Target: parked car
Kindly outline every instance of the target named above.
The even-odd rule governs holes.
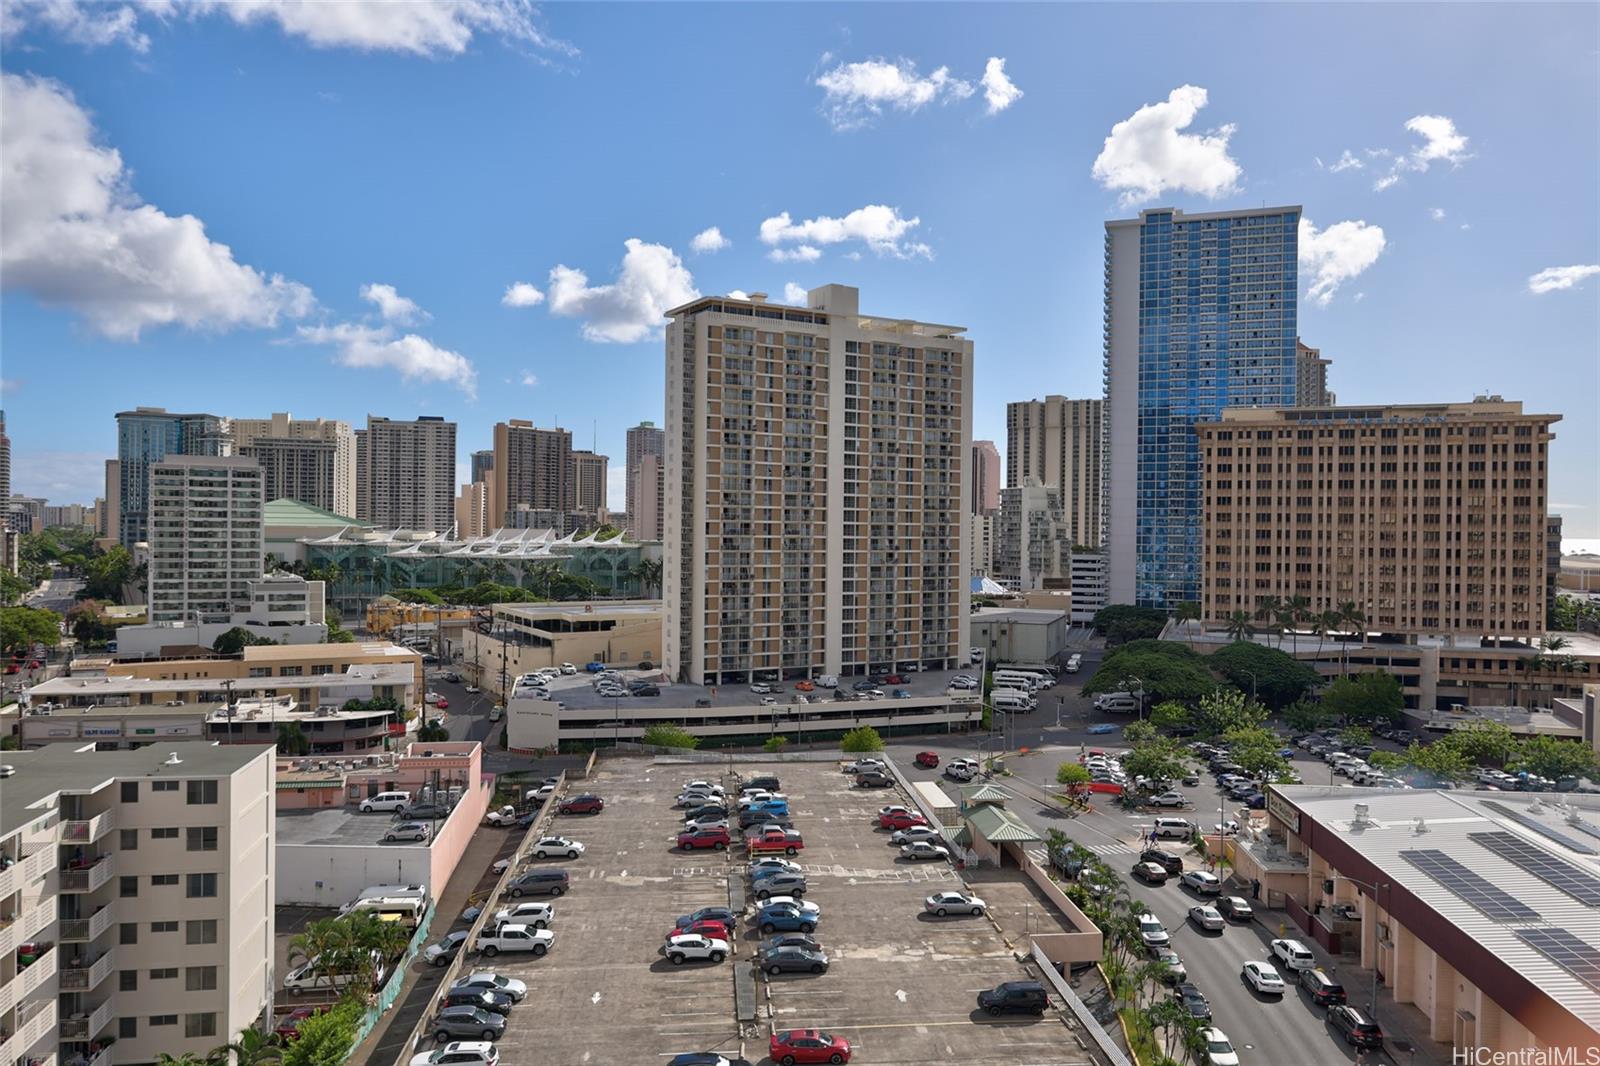
[[[703,848],[709,848],[719,851],[725,850],[733,841],[725,825],[721,828],[700,828],[679,832],[676,845],[682,850],[693,850]]]
[[[509,1014],[514,1003],[511,997],[505,993],[470,987],[458,988],[452,987],[445,992],[441,999],[441,1007],[466,1006],[476,1007],[494,1013],[505,1015]]]
[[[692,933],[681,933],[670,938],[662,948],[662,952],[675,965],[681,965],[688,961],[709,961],[713,963],[719,963],[729,955],[729,946],[726,940],[714,939]]]
[[[906,829],[894,831],[889,838],[892,845],[901,845],[920,841],[936,843],[943,838],[940,831],[928,825],[916,825]]]
[[[445,1043],[456,1038],[469,1038],[492,1042],[503,1035],[507,1017],[470,1006],[445,1007],[434,1019],[430,1027],[436,1040]]]
[[[844,773],[854,775],[871,771],[887,772],[887,764],[881,760],[874,758],[860,758],[846,764],[844,768]]]
[[[491,958],[502,952],[524,952],[539,956],[545,955],[553,944],[555,934],[548,929],[538,929],[522,924],[508,923],[496,927],[494,931],[480,934],[476,942],[477,950]]]
[[[791,895],[797,897],[805,895],[807,885],[804,873],[782,872],[770,875],[755,882],[753,888],[753,894],[757,900],[764,901],[775,896]]]
[[[1215,1027],[1205,1028],[1202,1034],[1205,1050],[1204,1066],[1239,1066],[1239,1057],[1231,1042],[1223,1031]]]
[[[1146,947],[1151,947],[1168,944],[1170,940],[1170,935],[1159,920],[1152,914],[1146,913],[1139,916],[1137,923],[1140,938]]]
[[[1041,983],[1034,981],[1009,981],[977,994],[977,1006],[988,1014],[996,1017],[1009,1013],[1029,1013],[1041,1016],[1049,1006],[1048,998]]]
[[[813,931],[817,924],[817,916],[803,911],[793,906],[785,904],[763,906],[756,916],[756,925],[763,934],[770,934],[776,932],[796,931],[808,933]]]
[[[603,810],[604,803],[601,797],[591,794],[583,794],[564,801],[558,806],[558,814],[589,814],[598,813]]]
[[[918,825],[928,825],[927,819],[919,812],[897,812],[880,816],[879,822],[880,828],[896,830],[903,829]]]
[[[925,841],[914,841],[901,846],[900,851],[901,858],[914,861],[929,860],[945,860],[949,858],[948,848]]]
[[[1242,965],[1241,978],[1259,994],[1266,995],[1282,995],[1285,990],[1285,983],[1275,967],[1268,963],[1256,960],[1249,960]]]
[[[929,751],[923,751],[916,754],[914,760],[917,765],[932,769],[938,767],[940,763],[939,757],[935,752]]]
[[[1222,915],[1215,907],[1208,905],[1197,905],[1189,908],[1188,913],[1188,920],[1201,930],[1221,932],[1225,927],[1225,921]]]
[[[1150,885],[1164,885],[1168,879],[1169,875],[1166,869],[1156,862],[1137,862],[1132,868],[1131,872],[1134,877]]]
[[[1234,921],[1250,921],[1253,917],[1253,909],[1247,901],[1238,895],[1220,896],[1213,905],[1227,918]]]
[[[424,961],[428,964],[437,967],[447,966],[458,954],[468,935],[468,929],[446,934],[441,940],[427,946],[422,953]]]
[[[749,867],[749,872],[752,880],[757,880],[774,875],[779,872],[801,872],[801,866],[787,859],[776,856],[764,856],[752,862]]]
[[[957,891],[945,891],[931,895],[925,899],[925,911],[941,917],[954,913],[961,913],[981,916],[985,912],[986,904],[984,900],[976,896]]]
[[[1331,1006],[1327,1013],[1327,1023],[1345,1039],[1347,1043],[1359,1049],[1381,1049],[1383,1045],[1383,1033],[1377,1022],[1358,1009],[1347,1004]]]
[[[555,914],[553,906],[548,903],[533,901],[525,901],[496,911],[493,917],[495,926],[503,924],[523,924],[542,929],[548,926],[553,921]]]
[[[1182,875],[1181,882],[1183,886],[1200,895],[1219,895],[1221,890],[1221,881],[1215,874],[1204,870],[1191,870]]]
[[[576,859],[584,853],[585,847],[582,843],[562,836],[550,836],[539,839],[530,849],[532,856],[541,859],[553,857]]]
[[[1173,998],[1191,1017],[1201,1020],[1211,1019],[1212,1012],[1207,999],[1193,983],[1181,982],[1173,990]]]
[[[1147,848],[1139,853],[1138,858],[1141,863],[1153,863],[1160,866],[1170,876],[1177,876],[1183,872],[1183,859],[1177,855],[1159,848]]]
[[[1170,946],[1161,946],[1151,950],[1152,960],[1162,967],[1160,975],[1162,982],[1174,984],[1186,981],[1187,973],[1180,957]]]
[[[1148,802],[1150,806],[1178,808],[1188,806],[1189,802],[1188,798],[1178,791],[1166,791],[1152,797]]]
[[[418,841],[425,842],[430,838],[430,828],[426,823],[411,821],[401,823],[387,831],[382,838],[384,842]]]
[[[1314,955],[1304,943],[1295,939],[1272,939],[1269,945],[1271,955],[1290,971],[1315,968],[1316,964]]]
[[[514,899],[527,895],[546,894],[559,897],[568,889],[570,881],[567,871],[559,869],[537,869],[527,871],[519,876],[508,885],[507,892]]]
[[[806,972],[818,975],[827,971],[829,964],[828,956],[822,951],[805,947],[791,946],[762,951],[757,957],[757,966],[771,976],[786,972]]]
[[[896,780],[888,774],[881,771],[867,771],[856,776],[854,783],[856,787],[865,788],[885,788],[894,786]]]
[[[758,951],[769,951],[785,947],[800,947],[810,950],[821,951],[821,946],[818,940],[812,935],[803,933],[779,933],[762,941]]]
[[[456,1041],[437,1049],[412,1056],[409,1061],[410,1066],[497,1066],[499,1059],[498,1051],[494,1044],[483,1041]]]
[[[763,683],[757,683],[749,686],[751,692],[755,694],[762,695],[772,694],[773,690],[771,685]]]
[[[732,911],[725,907],[704,907],[686,915],[680,916],[676,922],[676,927],[681,930],[686,929],[701,921],[717,921],[730,928],[736,923],[736,917]]]
[[[1346,1003],[1347,994],[1344,988],[1325,971],[1319,968],[1299,970],[1298,975],[1299,985],[1310,997],[1314,1003],[1320,1006],[1329,1006]]]
[[[281,1044],[287,1044],[298,1038],[300,1025],[309,1018],[322,1013],[329,1009],[325,1006],[309,1006],[295,1008],[285,1019],[276,1026],[274,1031]]]
[[[780,1066],[795,1066],[799,1064],[825,1063],[836,1064],[849,1063],[851,1055],[851,1046],[845,1038],[816,1029],[776,1030],[769,1038],[769,1057]]]

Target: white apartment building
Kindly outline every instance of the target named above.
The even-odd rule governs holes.
[[[1021,485],[1000,490],[1001,506],[995,527],[992,572],[995,580],[1013,591],[1066,587],[1069,583],[1072,535],[1062,513],[1060,493],[1055,487],[1042,485],[1037,478],[1029,476]]]
[[[173,456],[151,464],[148,510],[150,557],[148,576],[149,622],[177,622],[228,615],[251,602],[250,582],[261,579],[263,562],[263,490],[260,467],[252,457]]]
[[[1071,399],[1051,394],[1042,400],[1017,401],[1007,404],[1007,430],[1006,487],[1019,487],[1029,476],[1059,492],[1062,518],[1073,543],[1097,548],[1103,539],[1101,502],[1104,446],[1103,399]]]
[[[772,304],[759,292],[746,299],[705,297],[670,311],[666,339],[664,658],[668,674],[676,680],[715,685],[751,679],[860,674],[913,661],[931,669],[959,666],[964,657],[970,594],[970,530],[964,518],[970,496],[973,345],[961,327],[863,314],[855,287],[829,285],[810,290],[805,308]]]
[[[354,431],[347,422],[320,419],[294,419],[287,413],[275,413],[266,419],[232,419],[234,454],[255,457],[261,466],[266,500],[292,499],[345,516],[354,516],[356,507],[356,451]]]
[[[357,519],[384,528],[417,530],[445,534],[453,527],[456,490],[456,424],[437,416],[421,416],[413,421],[397,421],[369,414],[367,428],[357,432]]]
[[[154,1061],[160,1054],[204,1056],[258,1021],[274,997],[275,749],[264,745],[215,745],[191,742],[125,751],[95,751],[93,744],[65,744],[4,753],[0,829],[0,1063],[85,1061],[90,1066]]]
[[[1070,560],[1070,584],[1071,598],[1070,619],[1073,624],[1084,624],[1092,621],[1096,612],[1109,605],[1108,561],[1105,552],[1075,553]]]

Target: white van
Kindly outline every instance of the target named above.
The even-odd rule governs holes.
[[[1158,839],[1187,839],[1192,836],[1195,826],[1187,819],[1172,817],[1159,817],[1154,820],[1153,829],[1153,835]]]
[[[407,791],[391,791],[379,793],[362,801],[359,808],[362,813],[387,812],[397,811],[409,804],[411,800],[411,793]]]
[[[284,988],[292,995],[297,995],[310,991],[335,991],[344,989],[357,981],[359,975],[352,973],[324,974],[316,972],[318,957],[313,958],[290,971],[284,980]],[[373,988],[381,987],[386,974],[379,952],[374,948]]]
[[[371,912],[386,920],[391,920],[412,929],[419,925],[428,903],[423,899],[403,897],[373,897],[359,899],[350,904],[347,913]]]
[[[1094,704],[1095,709],[1107,713],[1133,713],[1138,710],[1139,702],[1134,696],[1128,693],[1107,693],[1096,698]]]
[[[427,890],[420,884],[380,884],[364,887],[351,902],[344,905],[340,910],[341,914],[347,913],[363,900],[374,899],[402,899],[427,901],[428,897]]]
[[[991,695],[992,706],[996,709],[1010,712],[1032,710],[1036,705],[1036,701],[1025,692],[1013,689],[995,688]]]

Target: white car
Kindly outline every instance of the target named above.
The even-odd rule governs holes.
[[[529,801],[541,803],[550,797],[555,792],[555,786],[551,785],[544,785],[531,789],[527,790],[524,797],[525,801]]]
[[[704,780],[691,780],[682,785],[680,792],[706,791],[720,794],[724,792],[723,786],[717,783]]]
[[[515,1002],[520,1002],[526,998],[528,988],[524,981],[503,976],[491,971],[475,971],[459,979],[451,985],[451,989],[474,988],[497,992],[507,995]]]
[[[949,851],[944,847],[924,841],[915,841],[903,845],[900,849],[901,857],[908,860],[944,860],[949,858]]]
[[[582,843],[560,836],[543,837],[532,846],[531,851],[534,856],[541,859],[553,857],[576,859],[584,853],[585,847]]]
[[[456,1041],[433,1050],[412,1056],[409,1061],[409,1066],[497,1066],[499,1059],[498,1050],[493,1043],[485,1041]]]
[[[1278,972],[1271,964],[1254,960],[1245,962],[1241,971],[1241,976],[1257,993],[1265,995],[1283,995],[1285,991],[1285,984]]]
[[[1239,1057],[1225,1033],[1218,1028],[1207,1028],[1202,1033],[1205,1049],[1205,1066],[1239,1066]]]
[[[772,896],[762,902],[761,907],[764,908],[776,906],[791,906],[796,908],[802,913],[814,919],[820,917],[821,909],[818,904],[793,896]]]
[[[431,705],[436,704],[442,698],[439,693],[432,691],[427,691],[424,698],[425,702]]]
[[[750,686],[750,690],[753,694],[762,695],[766,695],[772,693],[773,689],[770,685],[763,683],[757,683]]]
[[[507,908],[503,908],[495,912],[493,919],[496,926],[507,923],[528,925],[538,929],[546,928],[553,921],[555,914],[554,905],[544,902],[526,901]]]
[[[514,823],[519,816],[515,806],[507,804],[488,814],[485,819],[486,824],[494,826],[506,826]]]
[[[464,687],[464,691],[469,694],[478,694],[482,692],[481,688],[475,685],[469,684]]]
[[[913,813],[905,805],[892,804],[881,806],[878,812],[879,818],[890,815],[905,814]]]
[[[684,830],[689,831],[723,829],[727,829],[731,826],[728,818],[711,815],[705,815],[695,819],[686,819],[684,823]]]
[[[942,836],[941,832],[933,827],[924,825],[911,827],[893,832],[890,838],[891,843],[895,845],[904,845],[919,842],[936,843]]]
[[[575,664],[568,662],[563,662],[559,668],[562,675],[574,675],[578,672]]]
[[[950,913],[964,913],[982,916],[986,907],[985,901],[978,897],[957,891],[944,891],[925,898],[925,911],[942,917]]]
[[[1240,823],[1234,820],[1227,820],[1220,823],[1214,823],[1213,827],[1213,831],[1218,834],[1238,835],[1241,828]]]
[[[860,758],[845,765],[844,773],[854,775],[874,770],[879,771],[886,771],[887,767],[884,761],[874,758]]]
[[[1192,870],[1184,873],[1181,879],[1182,885],[1201,895],[1220,895],[1221,889],[1221,881],[1216,875],[1204,870]]]
[[[759,701],[760,705],[767,706],[774,706],[778,703],[776,697],[772,696],[764,696]]]
[[[1315,957],[1311,951],[1304,943],[1294,939],[1275,939],[1270,942],[1271,954],[1284,965],[1286,969],[1293,971],[1312,969],[1316,967]]]
[[[759,803],[765,803],[773,801],[787,801],[787,796],[781,793],[765,791],[755,791],[742,794],[738,800],[738,807],[742,810]]]
[[[511,952],[529,952],[536,956],[546,955],[556,936],[549,929],[536,929],[524,924],[509,923],[497,927],[494,931],[481,934],[477,941],[477,949],[486,956],[493,957],[502,951]]]
[[[1220,931],[1224,929],[1226,924],[1221,912],[1211,905],[1198,905],[1190,908],[1188,914],[1189,920],[1202,930],[1213,931]]]
[[[1159,920],[1152,914],[1146,913],[1139,916],[1137,923],[1140,939],[1147,948],[1163,945],[1170,943],[1170,935]]]
[[[707,960],[713,963],[720,963],[730,953],[727,941],[694,934],[678,934],[669,938],[661,950],[674,965],[681,965],[687,961],[696,960]]]
[[[1148,801],[1150,805],[1160,807],[1171,807],[1175,808],[1189,806],[1189,799],[1178,791],[1168,791],[1155,796]]]

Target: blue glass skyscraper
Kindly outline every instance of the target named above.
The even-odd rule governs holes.
[[[226,419],[207,414],[172,414],[161,408],[141,408],[117,414],[120,503],[117,534],[120,544],[130,549],[139,541],[148,541],[149,481],[151,464],[175,455],[227,456],[232,452],[229,424]]]
[[[1172,609],[1183,601],[1200,599],[1202,517],[1199,449],[1193,426],[1232,406],[1293,406],[1296,400],[1297,270],[1299,206],[1189,215],[1174,209],[1147,209],[1136,219],[1106,222],[1104,338],[1105,415],[1109,455],[1105,490],[1110,602]]]

